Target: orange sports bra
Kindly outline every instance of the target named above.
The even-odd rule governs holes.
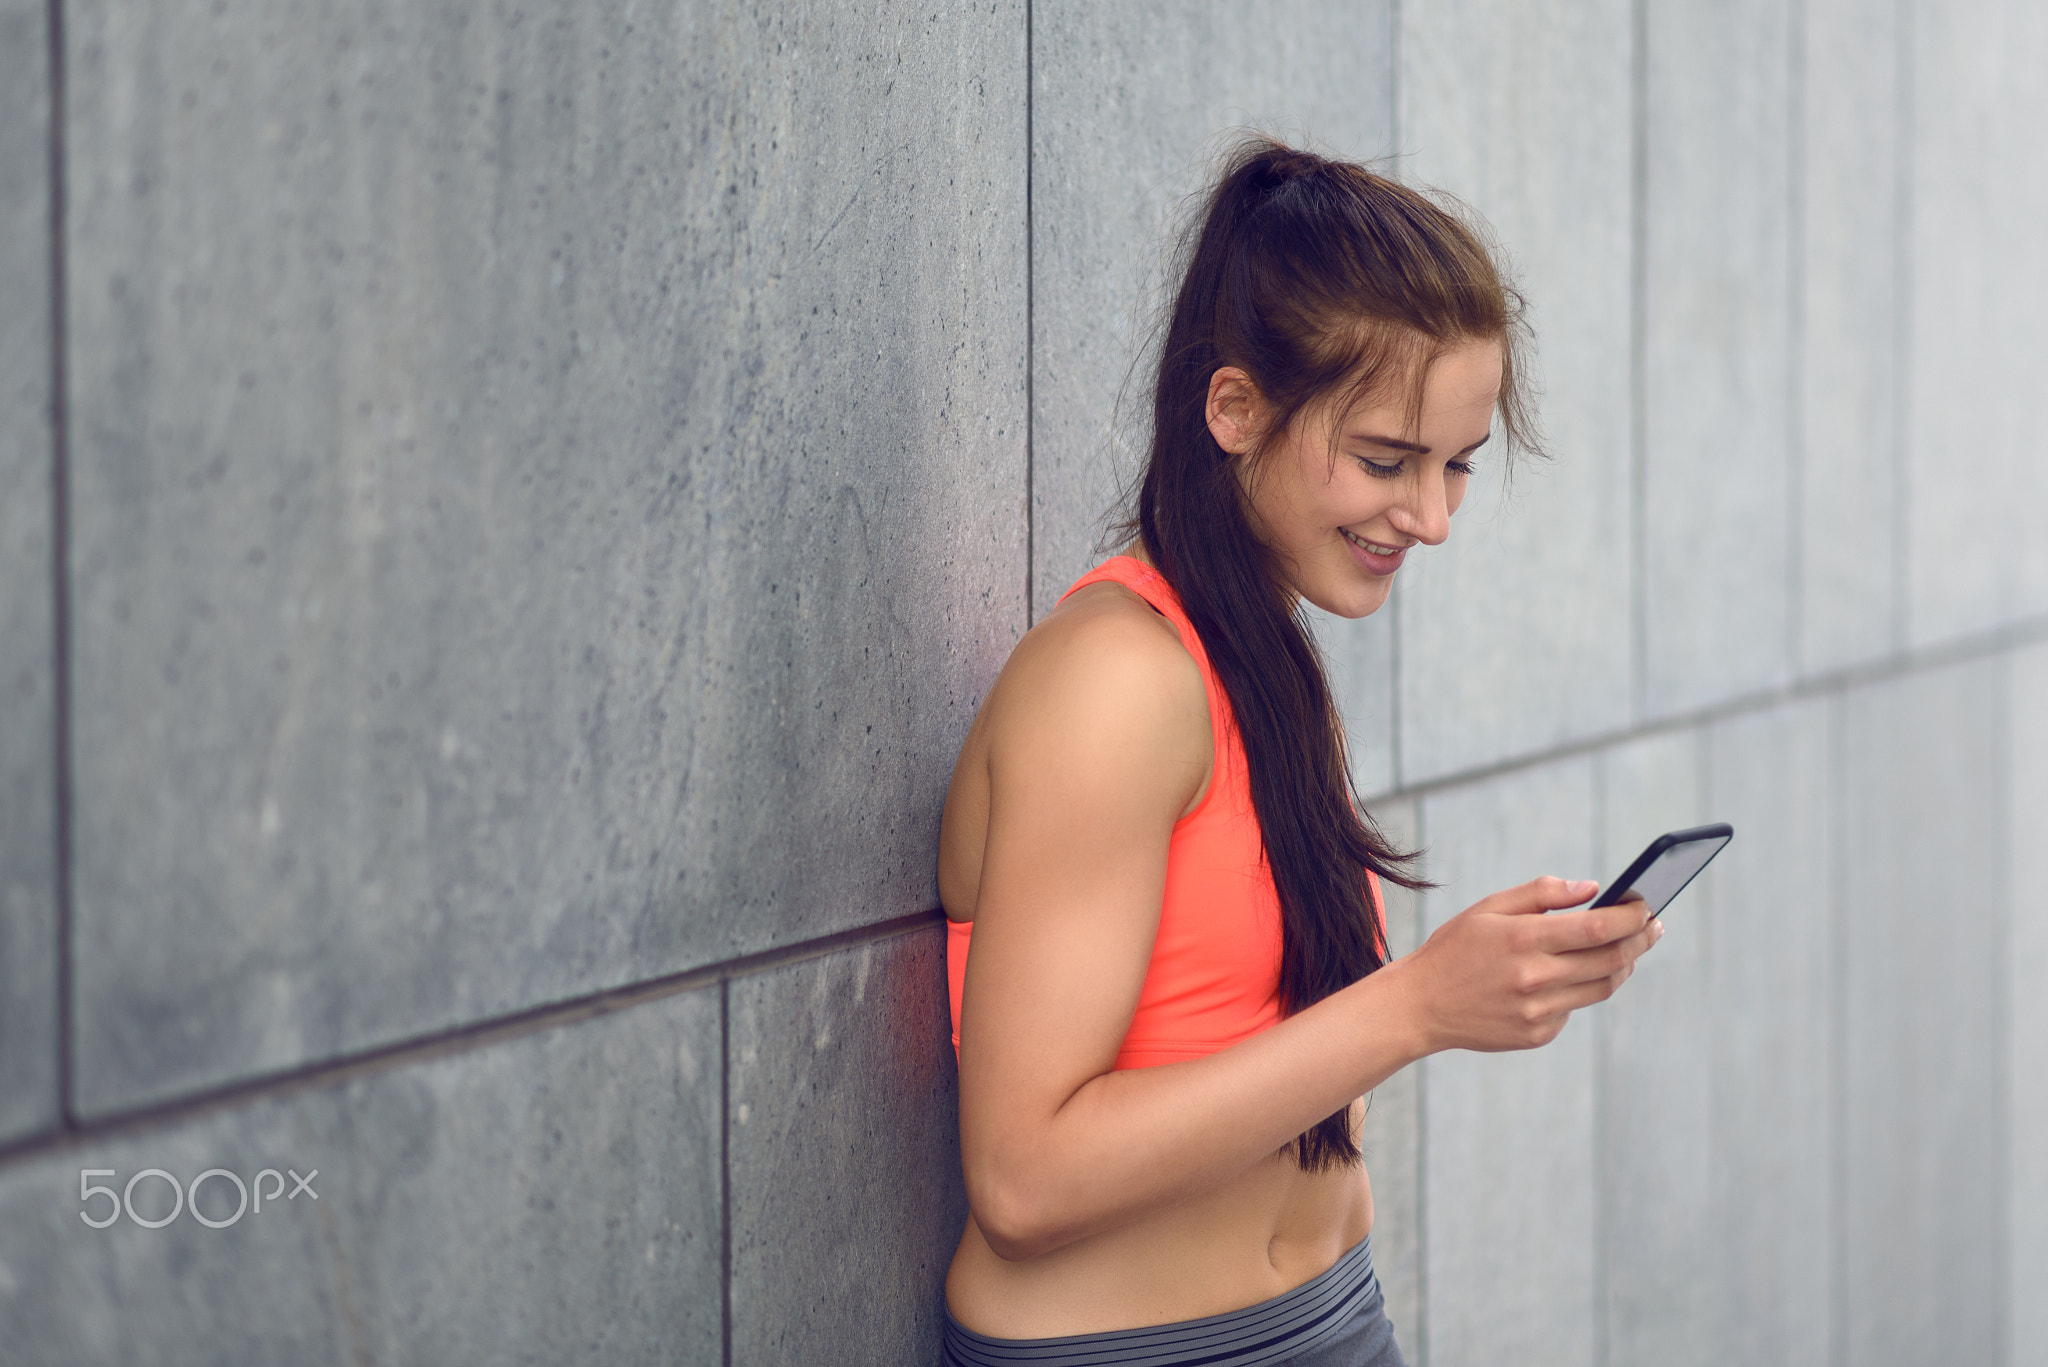
[[[1209,784],[1198,806],[1172,827],[1160,921],[1140,998],[1113,1067],[1120,1070],[1201,1058],[1255,1035],[1280,1020],[1278,993],[1282,946],[1280,908],[1251,797],[1244,753],[1228,699],[1174,590],[1157,571],[1131,556],[1116,556],[1081,577],[1066,593],[1109,579],[1136,592],[1174,624],[1203,675],[1212,727],[1213,761]],[[954,1045],[957,1056],[962,997],[973,922],[949,922],[947,955]],[[1373,905],[1380,906],[1379,881],[1367,870]]]

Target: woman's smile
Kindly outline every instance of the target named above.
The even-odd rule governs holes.
[[[1338,528],[1339,532],[1352,549],[1355,558],[1368,572],[1378,575],[1391,575],[1399,568],[1405,556],[1408,546],[1396,547],[1381,545],[1367,540],[1343,528]]]

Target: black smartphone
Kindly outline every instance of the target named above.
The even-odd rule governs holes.
[[[1732,827],[1724,822],[1672,832],[1656,837],[1624,873],[1596,898],[1592,906],[1615,905],[1634,896],[1646,901],[1653,919],[1732,839]]]

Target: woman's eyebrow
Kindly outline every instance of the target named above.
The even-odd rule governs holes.
[[[1391,449],[1429,455],[1431,448],[1420,444],[1378,434],[1359,434],[1353,439]],[[1467,456],[1491,439],[1490,431],[1458,453]]]

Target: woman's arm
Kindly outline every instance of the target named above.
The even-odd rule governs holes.
[[[1168,625],[1140,606],[1105,596],[1047,619],[1020,646],[990,698],[988,752],[990,806],[961,1019],[961,1136],[968,1197],[981,1233],[1003,1258],[1030,1258],[1223,1184],[1409,1063],[1441,1048],[1526,1048],[1553,1038],[1572,1009],[1609,996],[1654,936],[1637,905],[1545,917],[1527,914],[1581,902],[1595,887],[1546,878],[1488,898],[1441,928],[1422,949],[1243,1043],[1200,1060],[1143,1069],[1112,1070],[1142,987],[1156,933],[1172,826],[1199,791],[1209,764],[1209,718],[1200,673]]]

